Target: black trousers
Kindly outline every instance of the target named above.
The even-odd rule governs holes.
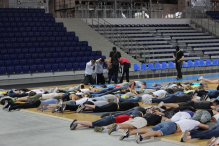
[[[33,100],[32,102],[20,103],[15,103],[11,104],[13,110],[14,109],[15,111],[15,109],[26,108],[34,108],[38,107],[41,103],[41,101],[39,100]]]
[[[103,75],[103,73],[98,74],[97,72],[96,74],[96,84],[105,84],[105,79]]]
[[[87,85],[90,83],[90,84],[94,84],[94,81],[92,75],[86,75],[84,80],[84,84]]]
[[[117,111],[118,109],[118,104],[117,104],[113,102],[111,103],[110,103],[106,105],[100,107],[96,106],[95,105],[95,110],[94,108],[93,112],[108,112]]]
[[[112,69],[109,69],[108,76],[108,82],[109,84],[113,76],[116,77],[114,79],[114,83],[117,84],[118,82],[118,77],[119,65],[117,66],[113,66]]]
[[[126,81],[129,82],[129,68],[127,64],[128,63],[123,63],[126,64],[122,66],[122,72],[121,76],[120,83],[123,83],[124,76],[126,73]]]
[[[182,66],[179,62],[176,62],[176,64],[177,76],[178,78],[182,78],[182,74],[181,70]]]

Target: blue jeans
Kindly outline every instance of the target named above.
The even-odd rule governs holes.
[[[213,137],[219,137],[219,126],[216,126],[214,127],[209,130],[203,132],[196,130],[190,132],[191,138],[195,138],[206,139],[211,139]]]
[[[208,98],[217,98],[219,95],[219,91],[211,91],[208,93],[206,94],[210,97]]]
[[[90,92],[90,94],[100,94],[105,93],[109,90],[104,89],[103,90],[96,92]]]
[[[175,133],[176,129],[177,131],[177,126],[175,122],[169,121],[165,121],[155,126],[150,128],[152,131],[160,131],[162,135],[162,136],[169,135]]]
[[[179,91],[176,92],[172,94],[175,95],[182,95],[186,94],[186,93]]]
[[[102,126],[106,126],[112,124],[116,122],[114,117],[112,116],[107,116],[103,118],[96,121],[92,122],[92,125],[93,127],[98,126],[98,127]]]
[[[175,100],[176,96],[172,94],[169,94],[164,97],[159,99],[157,98],[152,98],[152,103],[158,103],[162,101],[165,103],[175,103],[176,102],[176,98]]]
[[[119,98],[120,103],[122,101],[136,102],[139,102],[143,99],[141,98],[143,97],[136,95],[132,97],[127,99],[125,98]]]
[[[48,99],[41,102],[44,104],[54,104],[59,100],[55,99]]]

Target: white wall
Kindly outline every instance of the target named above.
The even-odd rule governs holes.
[[[127,18],[106,18],[103,20],[105,20],[111,24],[190,24],[190,19],[143,19]],[[87,23],[92,24],[92,20],[91,19],[87,19]],[[99,21],[101,24],[104,24],[104,21],[101,19],[99,19]],[[98,20],[96,19],[94,19],[93,24],[97,24],[96,20],[97,22]],[[85,21],[86,21],[85,17],[84,20]]]

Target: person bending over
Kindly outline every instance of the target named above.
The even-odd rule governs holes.
[[[155,126],[150,128],[151,129],[140,129],[129,132],[127,132],[126,136],[123,137],[126,138],[132,135],[135,135],[135,139],[137,143],[140,143],[144,138],[155,137],[159,137],[172,134],[175,133],[184,132],[187,130],[189,131],[194,130],[200,128],[207,129],[205,130],[209,129],[209,126],[201,123],[197,121],[189,119],[185,119],[175,122],[169,121],[165,121]],[[123,140],[122,138],[121,140]]]

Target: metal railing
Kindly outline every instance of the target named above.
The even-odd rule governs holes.
[[[79,5],[81,6],[76,6],[77,12],[79,13],[83,11],[85,6],[88,10],[89,8],[88,14],[89,16],[90,14],[89,13],[95,13],[95,16],[99,16],[101,18],[137,18],[142,19],[155,18],[168,19],[175,18],[173,19],[180,18],[186,18],[186,14],[184,10],[187,7],[181,7],[179,8],[175,6],[169,6],[157,5],[153,5],[151,11],[150,8],[147,6],[138,6],[134,7],[124,6],[117,7],[116,11],[113,7],[114,6],[105,6],[101,7],[95,6],[89,6],[89,7],[85,5]]]
[[[191,24],[195,24],[197,28],[202,28],[199,30],[208,34],[208,35],[212,35],[216,37],[218,37],[219,35],[219,21],[217,20],[212,19],[211,17],[206,14],[206,11],[204,11],[192,8],[187,8],[186,12],[189,17],[190,17],[191,23]]]
[[[126,52],[127,52],[131,55],[138,60],[146,63],[151,62],[150,57],[150,51],[148,47],[141,44],[136,41],[129,36],[124,33],[124,32],[120,30],[116,27],[97,15],[97,14],[91,11],[86,7],[82,6],[78,6],[75,10],[75,18],[81,18],[84,22],[97,31],[107,39],[115,45],[116,45]],[[145,56],[143,60],[142,60],[142,56]]]

